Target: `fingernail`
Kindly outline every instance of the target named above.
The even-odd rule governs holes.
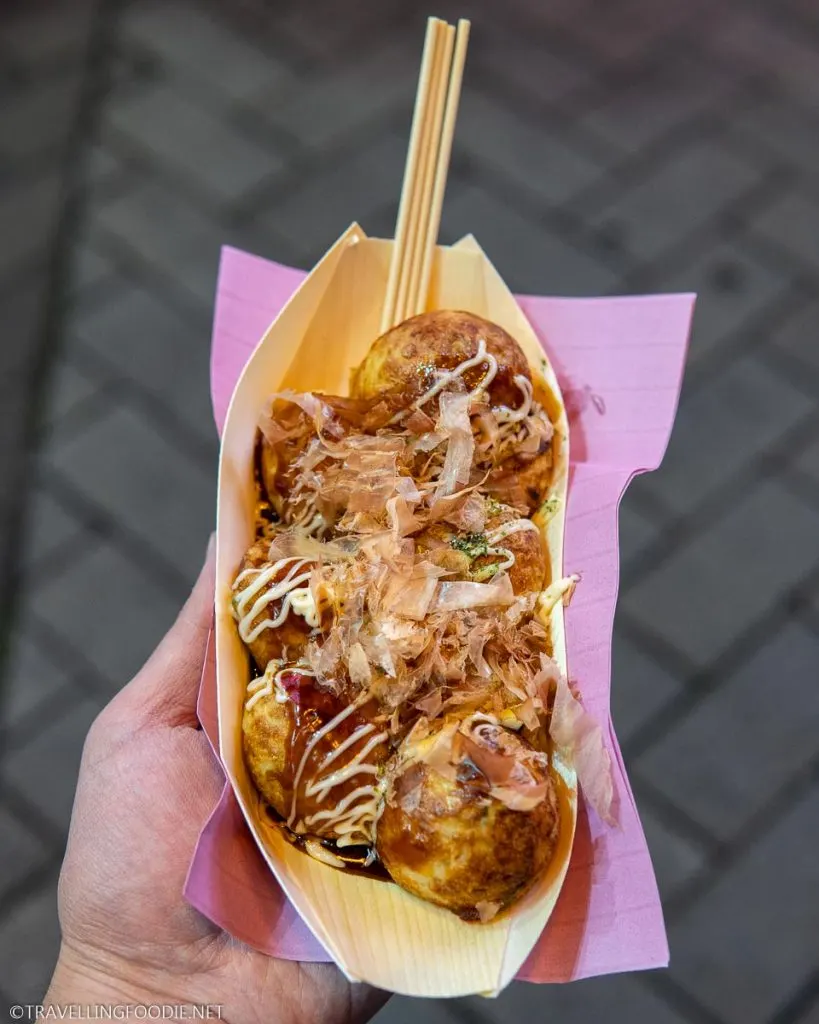
[[[216,536],[215,532],[212,532],[209,538],[206,551],[206,561],[210,559],[213,555],[215,551],[216,545]]]

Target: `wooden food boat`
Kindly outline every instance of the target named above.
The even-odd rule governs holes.
[[[257,420],[270,394],[287,389],[347,395],[351,368],[357,366],[385,325],[385,298],[400,291],[396,247],[401,245],[401,218],[396,241],[370,238],[354,223],[337,241],[308,276],[261,339],[238,382],[226,417],[220,454],[217,533],[216,643],[220,754],[244,816],[267,863],[298,912],[347,977],[406,995],[437,997],[499,992],[512,980],[545,927],[555,905],[569,865],[577,811],[577,784],[573,767],[559,749],[554,753],[554,770],[560,782],[562,829],[557,851],[548,869],[522,900],[487,924],[468,923],[386,881],[322,864],[301,852],[269,818],[243,762],[241,724],[250,664],[230,610],[231,583],[244,553],[253,540],[256,494],[253,468]],[[448,247],[436,245],[437,221],[434,217],[434,235],[417,262],[423,280],[415,307],[386,315],[386,323],[425,309],[463,309],[499,324],[517,340],[527,355],[535,382],[541,385],[556,434],[554,478],[547,503],[551,511],[535,514],[549,554],[551,580],[561,579],[569,452],[568,422],[556,377],[535,334],[511,292],[472,236]],[[560,599],[544,614],[549,623],[556,662],[567,673],[563,605]],[[403,196],[403,213],[413,204]]]

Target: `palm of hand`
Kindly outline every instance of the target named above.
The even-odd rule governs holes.
[[[182,890],[195,840],[219,796],[224,781],[203,733],[195,728],[195,697],[207,633],[212,593],[211,572],[205,571],[179,620],[145,668],[98,717],[86,742],[65,861],[60,881],[60,914],[63,938],[61,961],[86,978],[103,979],[132,1001],[220,1004],[225,1018],[235,1022],[266,1020],[341,1022],[365,1019],[386,997],[364,986],[350,986],[334,966],[277,961],[254,951],[221,932],[184,901]]]

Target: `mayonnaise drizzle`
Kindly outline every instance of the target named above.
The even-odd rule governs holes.
[[[469,392],[470,399],[489,387],[496,375],[498,370],[497,358],[492,354],[487,352],[485,340],[481,337],[478,341],[478,347],[475,355],[459,364],[454,369],[446,371],[436,371],[436,379],[432,386],[411,404],[410,409],[403,410],[392,418],[390,425],[397,423],[406,418],[410,411],[419,409],[455,380],[463,376],[466,371],[484,363],[488,364],[485,376],[478,385]]]
[[[516,559],[514,553],[506,547],[487,547],[487,554],[494,557],[501,557],[502,561],[496,564],[495,568],[495,572],[499,572],[507,570],[514,566]]]
[[[486,535],[487,542],[491,545],[497,544],[515,533],[531,530],[535,532],[539,532],[538,526],[528,518],[519,518],[500,525]]]
[[[297,822],[298,790],[309,758],[318,743],[335,729],[365,701],[366,696],[348,706],[316,732],[305,748],[294,779],[291,809],[286,823],[297,833],[320,826],[334,828],[338,847],[373,841],[373,831],[383,786],[377,782],[360,785],[331,807],[321,809]],[[351,736],[324,757],[314,777],[305,785],[304,796],[324,801],[335,787],[358,775],[378,776],[378,766],[365,762],[368,755],[389,737],[386,731],[376,732],[373,723],[365,723],[354,730]],[[321,774],[345,752],[367,737],[367,741],[345,766],[328,774]]]
[[[495,567],[495,571],[500,572],[512,568],[516,561],[516,555],[508,548],[497,545],[511,535],[520,532],[530,530],[538,532],[538,528],[530,519],[520,518],[501,525],[486,535],[488,544],[487,555],[503,558]]]
[[[291,556],[279,560],[261,568],[248,568],[238,575],[233,585],[234,596],[234,617],[238,620],[240,637],[247,644],[252,642],[267,628],[277,628],[283,624],[291,610],[302,617],[311,628],[319,627],[319,616],[309,584],[311,571],[303,569],[310,564],[308,560]],[[265,618],[253,627],[253,623],[270,604],[283,598],[281,607],[275,618]],[[284,578],[265,590],[282,568],[292,562]],[[242,581],[253,579],[242,589]]]
[[[302,494],[301,497],[304,503],[304,508],[292,519],[290,524],[309,536],[318,536],[325,530],[326,524],[323,516],[316,508],[316,494]]]
[[[354,712],[363,700],[361,699],[347,706],[320,729],[314,735],[306,746],[299,764],[293,783],[293,795],[290,813],[287,820],[288,826],[292,828],[295,822],[298,788],[307,761],[314,748],[320,741]]]
[[[253,680],[247,685],[247,693],[253,695],[245,702],[245,709],[249,710],[264,697],[275,696],[276,703],[285,703],[291,699],[281,682],[281,677],[284,673],[293,672],[306,677],[315,677],[315,672],[309,668],[300,666],[290,667],[286,666],[276,669],[276,665],[282,663],[274,661],[270,661],[265,671],[264,675]]]
[[[503,424],[519,423],[529,415],[533,401],[533,386],[531,382],[526,376],[519,374],[514,377],[514,382],[523,394],[523,403],[516,410],[502,405],[495,410],[496,421]]]

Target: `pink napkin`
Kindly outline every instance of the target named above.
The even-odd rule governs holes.
[[[565,548],[565,570],[583,576],[567,613],[568,659],[572,679],[578,683],[587,708],[605,727],[618,797],[619,828],[609,828],[581,806],[570,869],[552,918],[517,978],[535,982],[554,982],[668,965],[668,947],[653,868],[609,712],[612,628],[619,574],[617,508],[632,476],[660,465],[674,420],[694,302],[692,294],[581,300],[523,296],[518,299],[540,337],[561,382],[571,422],[571,470]],[[184,890],[188,901],[229,934],[270,955],[290,960],[325,961],[331,959],[294,911],[258,852],[228,785],[199,838]],[[212,395],[217,426],[221,429],[236,380],[255,345],[305,273],[229,248],[223,249],[219,276],[212,347]],[[215,672],[210,649],[203,671],[199,708],[200,721],[217,747]]]

